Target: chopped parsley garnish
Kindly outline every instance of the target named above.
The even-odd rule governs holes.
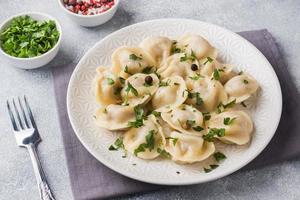
[[[189,60],[193,62],[194,60],[195,62],[196,57],[193,51],[192,52],[192,53],[189,57],[185,52],[184,56],[180,57],[180,62],[183,62]]]
[[[125,149],[124,148],[123,139],[121,138],[117,138],[113,145],[110,145],[109,150],[111,151],[115,151],[121,148]]]
[[[179,83],[175,82],[174,85],[179,86],[177,85],[181,85]]]
[[[193,128],[193,130],[200,132],[205,129],[200,126],[196,126],[191,128]]]
[[[178,140],[178,138],[168,137],[165,138],[171,140],[172,140],[173,145],[175,146]]]
[[[240,75],[244,74],[243,73],[243,71],[241,71],[237,74]]]
[[[216,80],[220,80],[220,74],[218,69],[215,69],[213,73],[213,78]]]
[[[142,60],[142,58],[137,56],[134,54],[130,54],[129,57],[131,60]]]
[[[202,64],[206,65],[209,61],[209,63],[213,62],[213,59],[209,57],[205,58],[208,59]]]
[[[146,67],[142,70],[142,73],[147,74],[153,73],[152,72],[152,67],[150,66]]]
[[[186,53],[185,53],[183,57],[180,57],[180,62],[183,62],[188,60],[188,57]]]
[[[169,78],[166,82],[162,81],[159,83],[159,87],[165,87],[170,85],[171,80]]]
[[[180,53],[181,53],[181,49],[176,46],[177,42],[178,41],[173,41],[172,44],[171,50],[171,54]]]
[[[205,112],[207,113],[202,113],[204,118],[204,121],[206,121],[210,120],[211,116],[209,112]]]
[[[133,74],[129,72],[127,64],[124,69],[124,72],[130,75],[131,75]]]
[[[215,137],[216,136],[221,137],[225,136],[225,129],[223,128],[217,129],[219,128],[213,128],[208,130],[210,131],[205,135],[202,136],[204,140],[208,141],[209,142],[213,142],[213,141]]]
[[[196,104],[197,106],[201,106],[203,104],[203,100],[200,96],[200,93],[199,92],[195,92],[195,93],[188,91],[190,90],[185,90],[188,92],[188,98],[192,98],[190,99],[196,98]]]
[[[244,79],[243,82],[244,84],[248,84],[250,82],[248,80]]]
[[[220,166],[218,165],[210,165],[210,168],[204,168],[205,173],[209,173],[210,172]]]
[[[157,151],[160,155],[161,156],[165,158],[171,158],[171,156],[168,152],[163,149],[157,148]]]
[[[129,83],[131,82],[128,82],[127,87],[125,91],[127,92],[127,94],[130,92],[134,94],[136,96],[138,96],[138,91]]]
[[[109,85],[112,85],[116,82],[111,78],[107,78],[107,81]]]
[[[219,162],[225,159],[226,159],[226,157],[223,153],[219,152],[217,152],[213,154],[214,157],[217,162]]]
[[[236,118],[234,118],[226,117],[226,119],[225,117],[223,121],[224,125],[231,125],[234,121]]]
[[[39,56],[49,51],[56,45],[60,35],[59,31],[57,30],[56,23],[52,20],[48,20],[38,21],[27,15],[25,16],[14,17],[11,22],[0,34],[0,41],[1,47],[3,51],[12,56],[20,58],[29,58]]]
[[[189,76],[190,79],[193,80],[198,80],[204,76],[199,75],[201,74],[197,74],[193,76]]]
[[[121,77],[119,77],[119,80],[122,85],[125,84],[125,79]]]
[[[191,54],[190,59],[193,61],[195,61],[197,57],[196,56],[193,50],[191,50]]]
[[[134,155],[137,156],[137,154],[141,152],[145,152],[146,149],[149,149],[150,153],[154,148],[155,144],[154,132],[156,131],[152,130],[145,136],[146,143],[143,143],[139,145],[137,149],[134,150]]]
[[[152,110],[152,114],[156,117],[161,117],[161,112],[153,111]]]
[[[229,108],[235,105],[236,103],[236,99],[235,99],[230,102],[226,104],[221,103],[223,102],[219,103],[219,105],[217,107],[217,112],[219,113],[223,112],[226,108]]]
[[[186,123],[189,127],[193,127],[191,126],[195,125],[196,121],[195,123],[195,120],[187,120]]]
[[[143,121],[145,116],[144,117],[144,112],[143,108],[139,106],[135,106],[134,109],[136,120],[134,121],[129,121],[128,124],[129,127],[139,128],[140,127],[143,125]]]

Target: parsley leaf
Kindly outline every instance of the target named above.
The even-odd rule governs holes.
[[[218,165],[210,165],[210,168],[204,168],[205,173],[209,173],[210,172],[220,166]]]
[[[116,82],[111,78],[107,78],[107,81],[109,85],[112,85]]]
[[[225,136],[225,129],[223,128],[218,129],[216,128],[212,128],[212,130],[211,128],[207,134],[202,136],[204,140],[208,141],[209,142],[213,142],[215,136],[221,137]]]
[[[166,137],[166,139],[172,140],[173,145],[175,146],[178,140],[178,138],[170,137]]]
[[[169,78],[166,82],[162,81],[159,83],[159,87],[165,87],[170,85],[171,80]]]
[[[217,152],[213,154],[214,157],[217,162],[221,161],[222,160],[226,159],[226,157],[223,153],[219,152]]]
[[[216,80],[220,80],[220,74],[218,69],[215,69],[213,73],[213,78]]]
[[[153,73],[152,72],[152,67],[150,66],[146,67],[142,70],[142,73],[147,74]]]
[[[226,117],[226,119],[225,117],[223,121],[224,125],[229,125],[233,123],[236,118],[234,118]]]
[[[171,156],[168,152],[163,149],[157,148],[157,151],[160,155],[161,156],[165,158],[171,158]]]
[[[210,120],[211,116],[209,112],[205,112],[207,113],[202,113],[204,118],[204,121],[206,121]]]
[[[137,56],[134,54],[130,54],[129,57],[131,60],[142,60],[142,58]]]
[[[135,106],[134,109],[136,120],[134,121],[129,121],[128,124],[129,127],[139,128],[140,127],[143,125],[144,113],[144,112],[143,108],[139,106]]]
[[[130,75],[131,75],[133,74],[129,72],[127,64],[124,69],[124,72]]]
[[[119,81],[123,86],[125,83],[125,79],[121,77],[119,77]]]
[[[195,129],[193,130],[200,132],[205,129],[200,126],[196,126],[192,128]]]
[[[244,79],[243,82],[244,84],[248,84],[250,82],[248,80]]]
[[[115,151],[121,148],[125,149],[124,148],[123,139],[121,138],[117,138],[113,145],[110,145],[109,150],[111,151]]]
[[[208,59],[202,64],[206,65],[209,61],[209,63],[213,62],[213,59],[209,57],[205,58]]]
[[[154,149],[155,144],[155,140],[154,135],[155,131],[153,130],[151,130],[145,137],[146,143],[143,143],[139,145],[137,149],[134,150],[134,155],[137,156],[137,154],[141,152],[145,152],[145,149],[148,148],[150,152],[151,151]]]
[[[138,96],[138,91],[129,83],[131,82],[128,82],[127,87],[125,90],[127,93],[131,92],[136,96]]]
[[[153,111],[152,110],[152,114],[156,117],[161,117],[161,112]]]
[[[198,80],[204,76],[199,75],[201,74],[197,74],[193,76],[189,76],[190,79],[193,80]]]
[[[178,41],[173,41],[171,49],[171,54],[180,53],[181,53],[182,50],[176,46],[177,42]]]

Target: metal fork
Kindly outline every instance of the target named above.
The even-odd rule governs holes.
[[[17,105],[14,98],[11,102],[7,101],[7,107],[13,128],[16,141],[18,146],[27,148],[29,152],[33,166],[34,171],[39,189],[40,197],[43,200],[55,200],[48,184],[39,159],[37,153],[36,149],[36,145],[41,141],[31,110],[27,101],[26,97],[24,96],[22,101],[18,96]],[[24,106],[26,109],[25,111]]]

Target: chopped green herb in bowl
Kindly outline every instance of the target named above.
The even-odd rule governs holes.
[[[0,36],[1,44],[1,48],[8,54],[15,57],[24,58],[28,58],[38,56],[43,54],[47,52],[54,47],[58,40],[60,34],[57,29],[55,22],[51,20],[45,21],[38,21],[27,15],[13,18],[9,26],[1,32]]]
[[[46,14],[37,12],[30,12],[28,13],[24,13],[13,16],[8,19],[1,25],[0,30],[0,52],[10,61],[10,65],[13,66],[26,69],[31,69],[35,68],[40,67],[48,63],[54,58],[57,53],[59,49],[62,35],[61,27],[56,19]]]

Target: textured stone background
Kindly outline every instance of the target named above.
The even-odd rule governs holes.
[[[298,70],[300,59],[299,55],[300,49],[300,0],[273,1],[249,0],[191,0],[187,1],[177,0],[121,0],[120,6],[114,18],[104,25],[94,28],[85,28],[78,26],[68,19],[60,9],[56,0],[18,0],[8,1],[0,0],[0,22],[11,15],[27,11],[41,11],[54,16],[60,21],[64,32],[61,50],[55,60],[45,67],[40,69],[27,71],[13,68],[9,66],[2,56],[0,56],[0,145],[0,199],[29,200],[39,199],[34,176],[28,154],[24,149],[17,148],[5,110],[5,101],[9,97],[25,94],[29,97],[43,140],[39,147],[39,151],[43,165],[56,198],[65,200],[72,199],[68,176],[57,117],[50,67],[73,61],[77,62],[92,45],[108,34],[125,26],[142,21],[159,18],[192,18],[218,24],[234,31],[239,31],[266,28],[274,35],[278,42],[294,81],[300,90],[300,70]],[[183,187],[126,197],[119,199],[266,199],[300,199],[300,158],[260,169],[244,172],[240,172],[213,182],[199,185]]]

